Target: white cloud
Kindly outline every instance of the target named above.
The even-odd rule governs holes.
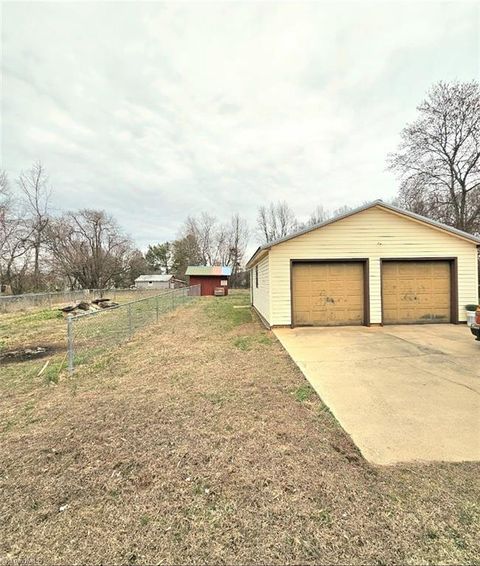
[[[258,204],[285,198],[302,216],[319,203],[331,208],[395,194],[396,182],[385,170],[385,155],[395,148],[401,127],[415,115],[415,108],[430,84],[437,80],[468,79],[478,75],[478,6],[472,3],[171,3],[107,2],[49,3],[4,3],[3,8],[2,162],[12,176],[38,158],[48,169],[56,190],[55,205],[60,209],[89,206],[109,209],[143,247],[152,240],[171,239],[186,216],[206,209],[223,218],[238,210],[253,224]]]

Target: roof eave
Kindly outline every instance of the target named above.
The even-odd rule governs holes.
[[[250,269],[251,268],[262,259],[271,248],[271,244],[267,244],[269,245],[260,246],[254,253],[251,257],[246,264],[246,269]]]
[[[377,206],[394,213],[408,217],[414,220],[428,225],[480,246],[480,237],[475,236],[431,219],[386,203],[381,200],[376,200],[351,210],[346,213],[309,227],[293,233],[282,238],[278,239],[258,248],[247,263],[246,267],[249,268],[253,266],[259,258],[258,255],[263,251],[269,250],[274,246],[311,232],[317,229],[322,228],[349,217]]]

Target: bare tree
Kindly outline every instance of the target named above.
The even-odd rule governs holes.
[[[330,217],[333,218],[338,216],[342,216],[348,213],[354,209],[350,206],[346,205],[343,205],[335,209],[330,213]],[[368,204],[365,200],[364,204]]]
[[[217,259],[216,256],[217,247],[216,236],[216,221],[215,217],[210,215],[206,212],[202,212],[199,217],[188,216],[184,230],[184,236],[189,235],[193,236],[196,239],[200,253],[202,265],[214,265]]]
[[[241,269],[245,256],[246,248],[248,243],[249,233],[247,222],[237,212],[231,216],[230,224],[221,225],[217,230],[217,253],[220,265],[230,266],[232,269],[232,284],[236,285],[237,274]]]
[[[293,211],[286,202],[271,203],[268,207],[262,206],[258,209],[257,220],[257,229],[260,241],[264,243],[267,243],[283,237],[294,231],[298,228],[298,223]]]
[[[115,287],[127,287],[135,283],[135,279],[140,275],[148,273],[148,264],[143,253],[139,249],[135,249],[130,251],[124,261],[125,266],[125,270],[113,279]]]
[[[72,287],[77,285],[83,288],[101,288],[106,287],[128,271],[132,254],[136,253],[129,238],[123,233],[114,219],[103,211],[83,209],[77,212],[69,212],[51,222],[48,229],[48,245],[56,264],[56,269],[62,273]]]
[[[18,204],[13,197],[10,188],[7,176],[5,172],[0,172],[0,283],[3,285],[9,285],[14,293],[20,293],[24,291],[26,281],[25,277],[28,267],[28,259],[29,241],[31,233],[27,224],[19,211]]]
[[[401,182],[399,196],[400,203],[409,209],[469,232],[480,232],[480,85],[478,81],[466,82],[438,83],[428,92],[427,97],[418,107],[419,117],[412,123],[406,126],[401,134],[401,142],[397,152],[389,156],[389,167],[399,175]]]
[[[181,236],[174,245],[175,264],[182,267],[186,258],[198,258],[197,263],[204,265],[226,265],[232,267],[232,275],[237,272],[243,260],[248,240],[248,227],[246,221],[238,214],[232,215],[229,223],[219,224],[215,218],[204,211],[197,217],[189,216],[181,232]],[[182,270],[177,268],[179,274]]]
[[[329,212],[322,205],[318,205],[312,212],[307,222],[306,226],[313,226],[321,223],[327,221],[330,216]]]
[[[0,212],[11,203],[12,198],[7,175],[5,171],[0,171]]]
[[[40,287],[41,283],[40,278],[40,257],[41,251],[44,241],[44,234],[49,222],[49,215],[48,208],[51,191],[48,185],[48,178],[45,170],[40,162],[37,162],[27,171],[21,173],[18,180],[19,186],[23,194],[31,228],[31,247],[33,251],[33,286],[37,291]]]
[[[231,225],[229,239],[229,245],[231,258],[230,265],[232,265],[232,275],[235,276],[244,262],[246,249],[248,244],[249,236],[249,231],[247,222],[236,212],[231,219]]]

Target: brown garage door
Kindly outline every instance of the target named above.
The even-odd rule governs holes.
[[[316,326],[359,325],[364,324],[364,267],[362,262],[333,263],[294,263],[292,273],[293,324],[297,326]]]
[[[451,274],[450,263],[446,261],[394,261],[382,263],[383,309],[383,321],[386,324],[451,322]]]

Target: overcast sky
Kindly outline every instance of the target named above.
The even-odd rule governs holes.
[[[150,243],[174,238],[185,216],[205,210],[223,219],[238,211],[254,226],[257,206],[276,200],[287,200],[302,219],[319,203],[329,209],[379,198],[391,198],[397,191],[396,179],[385,168],[385,156],[396,147],[402,127],[415,116],[415,108],[434,81],[479,78],[480,42],[480,4],[472,2],[377,3],[215,3],[107,2],[49,3],[3,2],[2,7],[2,164],[12,179],[37,159],[49,170],[56,209],[103,208],[112,213],[143,249]]]

